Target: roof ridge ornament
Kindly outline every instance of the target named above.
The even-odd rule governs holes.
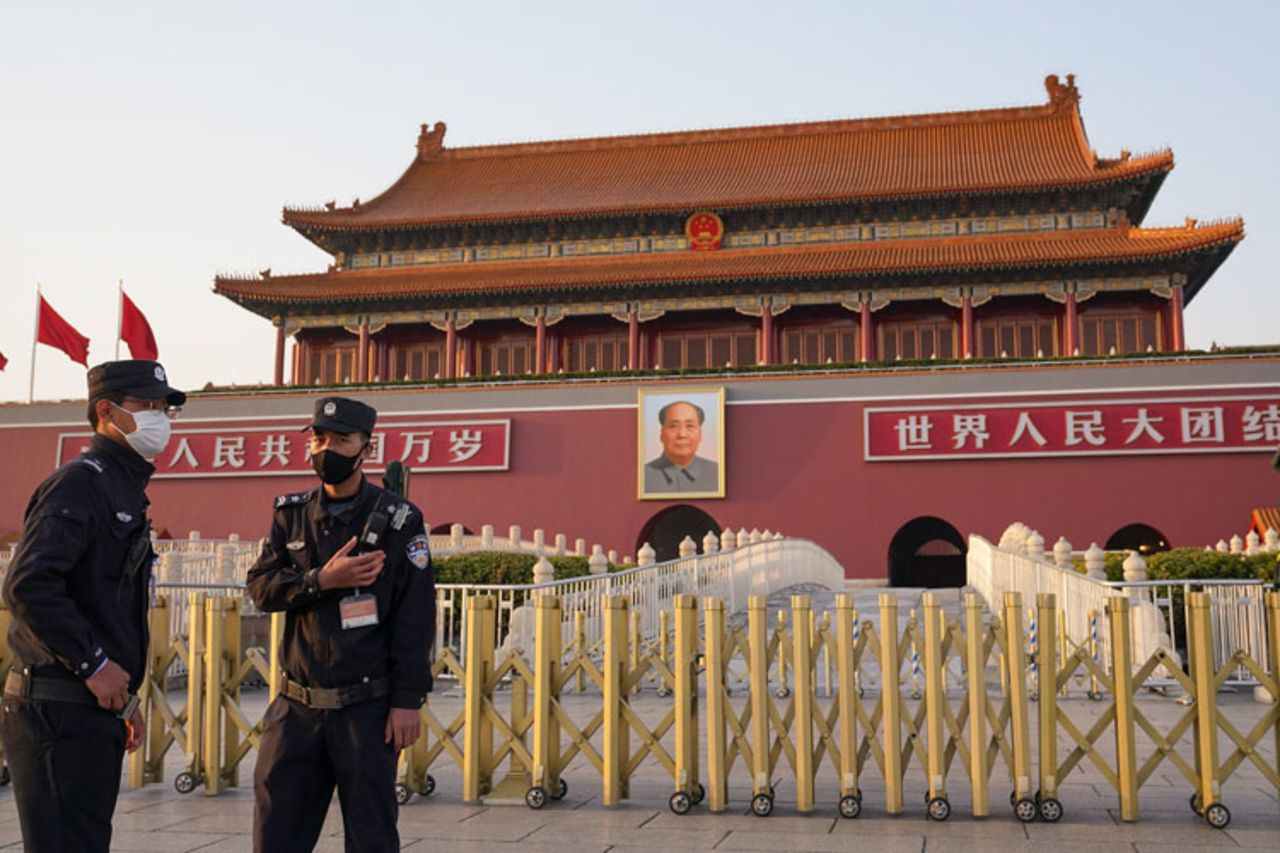
[[[446,130],[446,125],[444,121],[439,121],[428,131],[428,123],[420,124],[420,132],[417,142],[418,161],[425,161],[435,159],[439,159],[443,152],[443,142]]]
[[[1049,98],[1050,105],[1061,108],[1079,103],[1080,97],[1079,92],[1075,84],[1075,74],[1067,74],[1065,84],[1061,83],[1057,74],[1051,74],[1046,77],[1044,82]]]

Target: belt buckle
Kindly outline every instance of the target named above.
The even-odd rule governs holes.
[[[318,689],[308,688],[308,699],[307,703],[312,709],[321,710],[340,710],[343,706],[339,692],[332,689]]]

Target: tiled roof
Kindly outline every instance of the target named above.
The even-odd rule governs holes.
[[[1073,81],[1062,84],[1054,76],[1045,81],[1051,99],[1044,105],[989,110],[462,148],[444,148],[444,123],[422,130],[417,158],[389,189],[367,203],[321,209],[285,209],[284,222],[305,232],[360,230],[627,213],[729,209],[765,205],[832,202],[1081,187],[1165,174],[1174,166],[1169,150],[1142,157],[1097,158],[1086,140]]]
[[[1244,237],[1243,221],[1236,221],[1168,228],[1132,228],[1122,225],[1107,229],[996,236],[905,239],[833,245],[663,252],[572,258],[457,263],[252,278],[218,277],[214,290],[240,303],[314,303],[405,298],[417,296],[660,285],[687,282],[786,280],[813,278],[851,278],[936,272],[1075,266],[1132,262],[1174,257],[1234,244]]]

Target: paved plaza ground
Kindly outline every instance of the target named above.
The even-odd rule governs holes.
[[[925,818],[925,776],[914,759],[907,774],[904,814],[894,817],[885,814],[883,784],[872,767],[863,774],[864,809],[859,819],[842,819],[837,811],[838,784],[830,764],[824,764],[817,783],[816,809],[805,816],[795,812],[794,781],[784,760],[775,777],[777,804],[771,817],[750,815],[749,777],[740,762],[732,769],[729,810],[713,816],[703,804],[682,817],[670,812],[666,803],[673,789],[670,776],[655,760],[645,759],[634,778],[629,801],[615,809],[601,806],[599,776],[579,757],[566,774],[568,796],[536,812],[523,805],[463,804],[459,769],[445,758],[432,767],[438,790],[430,797],[416,796],[400,810],[399,827],[403,846],[410,850],[487,851],[525,850],[588,851],[720,850],[787,851],[998,851],[1008,853],[1030,850],[1163,853],[1224,848],[1280,849],[1280,797],[1257,769],[1247,762],[1224,784],[1223,798],[1233,817],[1227,830],[1213,830],[1187,807],[1191,785],[1166,761],[1140,789],[1140,821],[1121,823],[1117,796],[1101,773],[1084,760],[1061,785],[1060,797],[1066,812],[1060,823],[1019,823],[1008,805],[1009,775],[999,763],[991,776],[992,817],[971,818],[969,790],[963,768],[955,763],[947,779],[953,816],[942,824]],[[183,767],[183,756],[170,752],[164,783],[120,793],[113,851],[250,851],[252,753],[242,767],[241,786],[214,797],[176,794],[171,781]],[[1142,694],[1139,707],[1160,731],[1168,731],[1186,710],[1175,695]],[[1229,719],[1247,730],[1266,710],[1248,691],[1220,693],[1219,700]],[[11,788],[0,789],[0,849],[22,848]],[[1078,690],[1063,702],[1063,712],[1083,728],[1100,714],[1107,703],[1090,701]],[[450,721],[461,709],[461,692],[454,683],[444,682],[430,700],[437,718]],[[647,724],[654,724],[670,706],[649,687],[632,704]],[[343,850],[343,826],[336,802],[331,806],[319,851]],[[566,712],[581,723],[598,707],[598,695],[564,696]],[[265,690],[245,693],[245,708],[255,720],[265,706]],[[1276,763],[1274,738],[1265,738],[1260,751],[1271,767]],[[1108,732],[1098,749],[1111,762],[1114,746]],[[1139,736],[1139,763],[1153,752],[1151,742]],[[870,613],[871,592],[858,594],[860,610]],[[1190,758],[1190,736],[1184,736],[1178,752]],[[745,703],[745,691],[734,691],[734,703]]]

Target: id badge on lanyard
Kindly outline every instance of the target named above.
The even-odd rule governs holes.
[[[345,630],[376,625],[379,621],[377,609],[377,596],[365,593],[347,596],[341,600],[339,606],[342,628]]]

